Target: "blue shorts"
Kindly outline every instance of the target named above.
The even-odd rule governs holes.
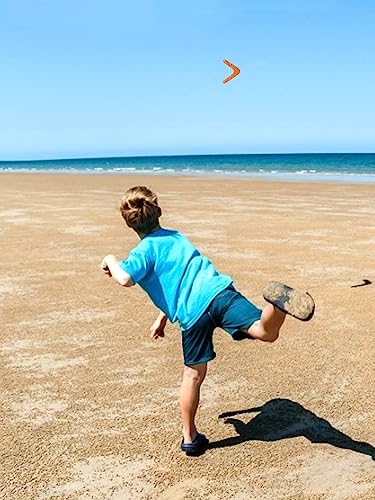
[[[182,332],[182,344],[184,360],[184,364],[188,366],[204,363],[210,361],[216,357],[213,346],[213,332],[216,327],[220,327],[232,336],[233,340],[241,340],[244,338],[251,338],[241,331],[246,330],[256,321],[260,319],[262,311],[241,294],[231,285],[216,296],[196,323],[190,328]]]

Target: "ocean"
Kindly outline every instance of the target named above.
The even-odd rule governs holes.
[[[191,175],[239,177],[255,177],[260,179],[352,182],[375,183],[375,153],[311,153],[307,154],[241,154],[173,156],[117,157],[21,161],[0,161],[0,172],[84,173],[89,174],[112,173],[166,175]]]

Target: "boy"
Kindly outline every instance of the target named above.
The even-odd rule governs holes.
[[[183,429],[182,450],[188,454],[201,454],[207,446],[209,440],[196,430],[195,419],[200,397],[200,388],[206,374],[207,365],[216,355],[213,349],[213,330],[220,326],[236,340],[247,338],[270,342],[275,342],[287,313],[307,322],[314,314],[314,301],[309,294],[299,292],[277,282],[270,283],[264,292],[264,298],[268,303],[262,311],[244,297],[234,288],[230,277],[218,273],[211,262],[205,257],[179,232],[161,228],[159,218],[162,214],[156,194],[145,186],[137,186],[128,190],[121,200],[120,211],[127,225],[139,235],[140,242],[129,254],[127,259],[119,261],[112,255],[106,255],[101,264],[102,271],[126,288],[138,283],[161,311],[151,328],[151,337],[155,339],[164,337],[164,329],[168,319],[172,322],[178,321],[181,329],[184,360],[185,365],[180,395],[180,401]]]

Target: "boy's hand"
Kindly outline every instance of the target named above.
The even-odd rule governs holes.
[[[101,266],[100,266],[103,272],[110,277],[112,277],[112,275],[106,262],[106,259],[104,258],[101,263]]]
[[[162,338],[165,336],[164,329],[167,322],[167,318],[162,312],[153,324],[150,329],[150,334],[151,338],[155,339]]]
[[[133,282],[131,277],[128,273],[123,270],[115,256],[111,254],[106,255],[102,261],[100,266],[102,271],[108,276],[113,278],[116,282],[122,286],[129,287],[133,285]]]
[[[155,326],[155,322],[150,328],[151,338],[155,339],[162,338],[165,336],[164,329],[164,327],[160,325],[159,326]]]

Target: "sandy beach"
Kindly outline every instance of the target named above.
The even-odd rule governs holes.
[[[0,351],[1,414],[0,419],[0,498],[8,500],[29,499],[229,500],[375,499],[375,185],[283,182],[213,178],[119,175],[1,174],[0,179],[1,312]],[[181,438],[178,393],[183,366],[178,325],[168,325],[166,339],[152,342],[148,330],[158,313],[139,287],[122,289],[98,270],[102,257],[110,252],[123,259],[138,240],[136,234],[127,229],[118,211],[118,199],[127,188],[142,183],[157,191],[163,211],[162,225],[182,231],[213,261],[219,271],[231,275],[237,288],[262,308],[262,289],[271,279],[310,291],[316,301],[316,315],[306,324],[288,317],[279,341],[271,345],[251,341],[234,342],[220,329],[215,333],[216,360],[212,362],[202,390],[199,427],[210,438],[211,446],[202,457],[188,458],[178,449]]]

